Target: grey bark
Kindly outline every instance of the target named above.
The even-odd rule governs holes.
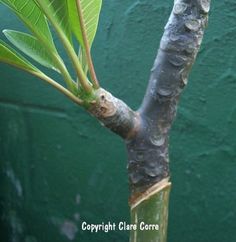
[[[187,83],[188,76],[200,47],[202,41],[204,30],[207,24],[210,0],[175,0],[173,9],[163,35],[157,55],[151,73],[147,90],[140,109],[135,112],[130,109],[126,104],[103,91],[106,95],[102,95],[98,90],[98,103],[91,109],[91,113],[100,119],[106,126],[126,140],[128,155],[128,170],[131,193],[134,197],[154,184],[169,176],[169,166],[168,137],[171,125],[174,119],[180,94]],[[104,101],[110,103],[104,110],[110,115],[105,115],[98,111],[104,107]]]
[[[187,83],[188,76],[201,44],[204,30],[207,24],[207,14],[209,10],[210,1],[204,0],[176,0],[173,9],[161,40],[160,47],[152,69],[150,78],[145,97],[139,111],[142,121],[141,129],[135,138],[127,142],[128,155],[129,159],[128,167],[130,182],[132,193],[137,193],[142,192],[152,185],[169,176],[168,134],[176,113],[177,106],[180,94]]]
[[[95,92],[97,101],[90,107],[89,112],[94,116],[106,127],[126,140],[134,137],[137,132],[139,128],[139,117],[138,113],[129,108],[124,102],[117,98],[107,91],[101,88]]]

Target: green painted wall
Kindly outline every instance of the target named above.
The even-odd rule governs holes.
[[[127,204],[128,190],[125,147],[120,139],[100,126],[99,123],[52,88],[22,72],[1,64],[0,72],[0,180],[1,242],[66,242],[72,240],[82,242],[114,242],[128,241],[128,232],[120,231],[93,234],[80,231],[81,220],[91,223],[129,221],[129,209]],[[209,24],[199,56],[191,74],[189,84],[182,97],[176,121],[171,133],[171,166],[173,186],[170,206],[169,242],[234,242],[236,238],[236,114],[236,54],[235,41],[236,37],[235,18],[235,0],[213,1]],[[98,76],[102,85],[136,109],[142,98],[163,29],[172,7],[172,0],[110,0],[104,1],[99,29],[93,49],[93,53]],[[22,27],[16,19],[5,7],[0,6],[0,29],[7,28],[18,29]]]

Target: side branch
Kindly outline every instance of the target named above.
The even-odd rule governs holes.
[[[135,136],[139,127],[139,115],[127,106],[124,102],[117,98],[107,91],[101,88],[100,88],[95,91],[96,100],[94,104],[90,105],[88,111],[94,116],[106,127],[123,138],[124,139],[130,139]]]

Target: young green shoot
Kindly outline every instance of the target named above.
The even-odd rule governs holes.
[[[18,53],[3,42],[1,42],[0,55],[0,61],[17,67],[49,83],[79,105],[88,106],[95,98],[93,92],[100,87],[96,76],[90,51],[96,32],[101,8],[102,0],[35,0],[28,0],[27,4],[22,0],[0,0],[1,3],[7,6],[10,10],[14,12],[30,31],[32,35],[18,31],[12,30],[4,30],[3,32],[7,39],[17,48],[26,55],[35,61],[44,66],[60,73],[66,84],[67,88],[65,88],[47,75],[35,67],[31,71],[32,64]],[[47,22],[49,22],[58,36],[71,62],[76,74],[76,79],[78,83],[74,81],[56,47],[53,41],[53,37]],[[74,35],[80,46],[79,54],[78,56],[72,41]],[[11,53],[11,59],[9,62],[7,53]],[[90,82],[87,76],[89,70]]]

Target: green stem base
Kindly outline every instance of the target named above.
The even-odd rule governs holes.
[[[143,194],[137,198],[132,202],[131,207],[131,224],[137,224],[137,230],[131,230],[130,238],[130,242],[166,242],[167,240],[168,211],[169,197],[170,189],[172,184],[167,179],[162,180],[162,181],[150,188]]]

